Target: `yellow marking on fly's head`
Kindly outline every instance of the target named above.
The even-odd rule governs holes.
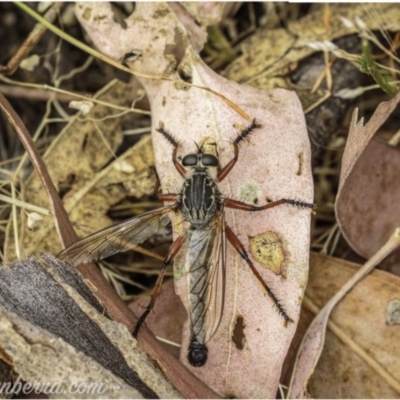
[[[204,154],[211,154],[217,157],[218,159],[218,149],[217,144],[214,138],[209,137],[205,137],[201,143],[199,143],[199,147],[202,148]]]

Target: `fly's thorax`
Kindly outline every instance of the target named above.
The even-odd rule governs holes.
[[[205,170],[195,170],[193,174],[184,182],[180,195],[181,211],[186,219],[193,228],[201,228],[207,225],[210,220],[214,217],[215,213],[222,209],[222,196],[215,181],[213,180]]]

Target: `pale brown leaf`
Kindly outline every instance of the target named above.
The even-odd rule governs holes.
[[[400,228],[397,228],[388,241],[363,267],[359,268],[322,308],[312,322],[303,338],[302,342],[298,351],[288,396],[291,398],[307,398],[307,388],[308,382],[315,370],[324,346],[325,340],[326,329],[330,315],[333,309],[356,284],[363,278],[380,262],[389,254],[400,245]],[[364,326],[364,329],[368,329],[368,323],[365,321],[354,321],[353,331],[359,334],[360,326]],[[387,368],[385,356],[384,359],[378,360],[378,365],[373,364],[374,369]],[[396,379],[389,376],[390,384],[395,387],[395,390],[400,390],[400,384]],[[383,301],[384,296],[380,294],[374,301]],[[386,316],[386,309],[381,309],[381,318]],[[369,350],[365,342],[364,347],[364,354]],[[340,325],[345,326],[351,318],[347,321],[341,322]],[[343,339],[345,333],[339,332]],[[383,365],[379,366],[379,360]],[[360,294],[359,300],[363,297]],[[360,340],[358,335],[356,340]],[[388,292],[392,295],[393,291]],[[377,358],[380,358],[377,352]],[[335,325],[333,329],[337,329]]]

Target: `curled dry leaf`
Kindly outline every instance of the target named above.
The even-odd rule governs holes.
[[[375,270],[364,279],[335,307],[330,318],[323,352],[308,386],[312,398],[395,398],[399,397],[400,369],[399,361],[400,357],[398,343],[400,339],[399,325],[389,327],[386,315],[387,308],[398,295],[399,278],[380,270]],[[360,265],[318,254],[312,253],[310,263],[310,278],[306,291],[302,314],[287,364],[289,376],[291,371],[296,351],[304,334],[318,310],[322,308],[359,269]]]
[[[373,373],[384,379],[389,387],[389,392],[394,390],[400,393],[400,388],[398,360],[391,351],[388,351],[385,342],[390,346],[397,342],[396,338],[399,334],[399,329],[387,329],[386,314],[388,302],[394,299],[398,292],[398,284],[393,277],[386,280],[385,284],[379,282],[375,285],[358,284],[374,267],[400,245],[400,228],[397,228],[385,245],[346,281],[339,288],[323,307],[311,323],[301,342],[297,355],[288,395],[289,398],[308,398],[308,392],[307,385],[317,366],[318,361],[324,347],[327,324],[333,309],[349,292],[347,307],[343,307],[343,302],[339,303],[345,311],[336,315],[343,316],[343,321],[338,317],[330,322],[330,327],[341,340],[346,342],[356,354],[373,369]],[[313,305],[322,301],[311,291],[312,301],[306,296],[304,304],[314,310],[319,308]],[[324,293],[325,284],[333,285],[334,280],[330,279],[320,287],[314,286],[319,293]],[[365,397],[363,390],[372,390],[359,387],[360,393],[354,397]],[[337,274],[337,282],[341,281],[341,274]],[[331,394],[321,397],[332,397]],[[378,340],[381,336],[383,344]],[[328,374],[328,382],[332,374]],[[347,397],[340,393],[339,397]],[[373,297],[373,291],[377,293]],[[319,267],[324,268],[325,264]]]
[[[218,97],[206,91],[188,86],[185,81],[210,88],[228,98],[263,125],[240,148],[239,161],[229,175],[219,186],[224,195],[261,205],[267,203],[267,199],[294,198],[312,203],[313,191],[310,167],[310,150],[301,106],[295,94],[282,90],[261,91],[234,83],[220,77],[204,65],[192,45],[200,40],[187,22],[183,23],[173,7],[165,3],[137,3],[135,11],[125,20],[126,29],[114,21],[110,5],[106,3],[76,3],[77,17],[99,50],[117,60],[123,59],[124,55],[139,50],[142,57],[130,63],[130,67],[135,70],[176,79],[185,78],[178,84],[163,80],[140,79],[151,103],[154,150],[157,170],[161,180],[163,192],[175,193],[180,190],[183,180],[172,164],[172,148],[156,130],[161,122],[181,145],[178,157],[197,151],[194,142],[200,144],[208,137],[217,143],[220,162],[224,166],[233,156],[231,143],[237,136],[239,128],[250,124]],[[187,363],[188,325],[184,328],[181,359],[195,374],[220,394],[238,397],[274,397],[278,385],[282,363],[294,333],[304,289],[307,283],[310,218],[310,211],[281,205],[265,212],[250,214],[239,211],[226,211],[226,221],[239,236],[245,247],[249,249],[249,238],[272,230],[279,238],[283,249],[286,278],[257,265],[257,269],[295,322],[285,329],[282,320],[248,267],[229,246],[227,258],[225,308],[219,330],[208,345],[209,353],[207,364],[201,368],[193,368]],[[244,347],[240,348],[231,340],[234,327],[238,318],[243,318]],[[175,289],[186,304],[186,281],[177,276]],[[183,254],[174,261],[177,269],[183,264]],[[179,220],[173,220],[175,234],[180,228]]]
[[[400,157],[399,150],[376,140],[371,140],[396,107],[400,99],[400,92],[391,100],[380,104],[371,118],[365,126],[363,118],[358,122],[358,108],[354,111],[350,126],[348,139],[343,156],[339,186],[335,207],[336,217],[340,228],[349,245],[358,253],[367,259],[378,250],[386,241],[392,233],[396,226],[400,226],[400,187],[398,178],[400,174]]]

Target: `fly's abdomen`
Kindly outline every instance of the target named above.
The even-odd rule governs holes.
[[[207,290],[209,269],[208,266],[211,255],[212,246],[209,245],[212,238],[210,235],[210,229],[194,230],[189,232],[189,245],[186,263],[188,291],[190,326],[190,342],[188,352],[188,356],[190,363],[194,366],[203,366],[207,359],[207,348],[205,345],[209,338],[207,334],[208,327],[207,314]]]
[[[189,310],[191,322],[191,340],[195,339],[200,343],[204,344],[206,341],[206,330],[207,326],[206,315],[206,296],[209,270],[208,266],[211,255],[212,247],[210,242],[213,238],[210,234],[211,228],[201,230],[192,230],[188,232],[189,238],[189,244],[186,265],[188,284],[188,288]]]
[[[192,366],[199,367],[205,364],[208,356],[208,351],[206,344],[215,333],[220,321],[222,315],[224,292],[223,288],[224,274],[222,248],[222,237],[219,224],[215,222],[214,226],[208,226],[201,229],[190,229],[188,232],[188,248],[185,263],[185,267],[187,274],[188,302],[190,322],[190,342],[188,352],[188,359]]]

